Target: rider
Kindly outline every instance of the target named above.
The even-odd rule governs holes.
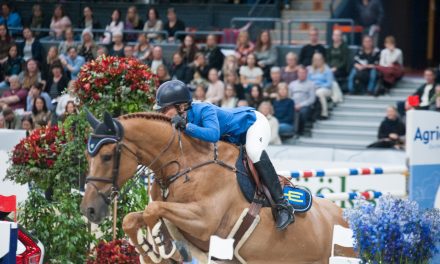
[[[293,208],[284,197],[283,191],[279,182],[276,171],[265,150],[271,137],[271,132],[269,124],[265,116],[254,109],[249,107],[239,107],[234,109],[226,110],[209,103],[198,103],[192,102],[190,91],[183,82],[176,80],[172,80],[164,83],[158,88],[154,109],[166,115],[172,119],[172,123],[188,135],[209,142],[216,142],[221,139],[236,144],[245,144],[246,151],[267,188],[273,198],[276,205],[276,228],[283,231],[289,224],[294,222]]]

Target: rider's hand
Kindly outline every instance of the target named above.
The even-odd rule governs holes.
[[[183,116],[178,115],[174,116],[171,120],[171,122],[175,127],[176,128],[181,130],[185,130],[186,126],[186,122],[185,118],[181,117]]]

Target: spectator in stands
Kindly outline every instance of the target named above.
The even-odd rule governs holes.
[[[58,64],[53,64],[51,68],[52,76],[51,78],[47,80],[46,92],[50,95],[50,97],[54,99],[58,98],[67,87],[69,81],[65,75],[63,70],[63,66],[62,65],[57,63]]]
[[[263,94],[265,99],[269,99],[272,100],[277,98],[278,96],[278,86],[281,82],[281,71],[280,67],[276,66],[275,66],[271,68],[270,72],[271,82],[266,85],[263,90]]]
[[[279,134],[282,136],[287,135],[285,136],[290,136],[294,134],[294,120],[295,104],[293,100],[289,96],[289,92],[288,87],[286,83],[280,83],[278,86],[278,97],[273,101],[274,115],[277,119],[279,123]]]
[[[41,69],[42,67],[41,73],[42,71],[42,76],[43,80],[48,80],[46,79],[52,78],[52,74],[51,69],[52,65],[57,63],[61,65],[61,61],[59,57],[58,50],[57,46],[51,46],[48,51],[46,59],[43,61],[42,65]]]
[[[108,55],[108,51],[106,47],[101,45],[99,45],[97,49],[97,57],[103,56],[104,55]]]
[[[74,34],[73,29],[69,27],[64,31],[64,40],[60,42],[60,43],[58,47],[59,54],[62,56],[67,56],[67,50],[71,47],[75,47],[73,48],[77,49],[79,45],[78,44],[75,40],[74,38]]]
[[[186,35],[184,38],[184,40],[179,49],[179,51],[183,58],[185,64],[188,64],[194,61],[195,54],[199,51],[199,49],[196,44],[193,36],[191,35]]]
[[[228,55],[225,59],[222,68],[222,75],[225,75],[225,73],[230,72],[234,72],[238,73],[239,72],[239,68],[238,61],[237,57],[233,55]]]
[[[258,109],[258,108],[260,104],[263,100],[263,95],[261,86],[257,85],[259,84],[255,84],[251,86],[249,94],[246,94],[246,95],[248,106]]]
[[[218,72],[217,70],[213,68],[213,69],[209,70],[208,79],[209,83],[207,89],[205,102],[209,102],[216,105],[220,105],[221,101],[223,98],[225,94],[225,85],[219,78]]]
[[[324,120],[328,118],[328,111],[327,98],[330,98],[332,96],[332,92],[333,76],[332,72],[326,63],[323,54],[319,53],[314,53],[312,60],[312,65],[307,67],[308,73],[308,79],[313,82],[316,88],[316,96],[318,97],[321,107],[321,114],[319,119]]]
[[[403,69],[403,55],[401,50],[396,47],[395,38],[392,36],[387,36],[385,39],[385,48],[380,53],[380,58],[379,65],[375,67],[377,71],[382,74],[382,78],[383,84],[386,88],[391,88],[399,79],[403,77],[404,72]]]
[[[286,83],[289,84],[293,81],[297,79],[298,59],[297,55],[293,52],[288,52],[286,55],[286,66],[281,69],[281,80]]]
[[[14,110],[9,107],[4,107],[3,110],[2,114],[4,118],[5,128],[8,129],[21,129],[21,123],[20,119],[18,115],[14,113]]]
[[[50,27],[51,30],[50,35],[53,38],[58,40],[62,39],[64,32],[67,28],[71,27],[71,22],[69,18],[66,14],[63,5],[59,4],[55,6],[53,15],[51,20]]]
[[[36,97],[34,100],[32,111],[32,116],[33,124],[34,122],[36,128],[39,128],[43,126],[50,126],[51,118],[51,113],[48,109],[45,102],[44,98],[40,97]]]
[[[157,67],[162,64],[168,67],[166,61],[164,60],[163,55],[162,48],[159,46],[155,46],[153,49],[152,53],[152,57],[151,61],[148,62],[148,64],[151,69],[153,73],[157,73]]]
[[[44,13],[40,4],[34,4],[32,7],[32,14],[29,19],[30,20],[26,23],[26,27],[27,26],[34,29],[39,29],[46,28],[48,27],[48,23],[46,23],[46,19],[45,18]],[[41,32],[37,30],[34,34],[34,35],[38,40],[42,37],[47,35],[47,32]]]
[[[152,45],[150,45],[149,41],[146,35],[144,34],[139,34],[137,43],[134,49],[134,56],[142,62],[146,64],[149,60],[152,54]]]
[[[320,44],[319,43],[319,32],[317,28],[313,27],[309,30],[310,43],[302,47],[300,51],[299,59],[299,63],[304,66],[308,66],[311,65],[312,61],[312,57],[313,57],[315,53],[321,53],[325,58],[326,54],[326,51],[324,46]]]
[[[239,80],[239,79],[238,75],[236,71],[230,71],[224,73],[224,81],[226,85],[230,85],[234,87],[234,89],[235,93],[239,100],[244,100],[245,98],[245,96],[244,89]]]
[[[18,75],[21,85],[23,89],[29,90],[34,83],[38,82],[42,82],[42,76],[40,71],[38,65],[37,61],[31,59],[26,62],[24,71],[23,71]]]
[[[208,35],[206,41],[206,47],[201,51],[204,53],[206,61],[207,61],[208,69],[214,68],[218,70],[219,72],[222,68],[224,59],[224,56],[220,49],[217,45],[217,39],[215,35]]]
[[[21,129],[26,131],[26,136],[28,136],[32,133],[35,128],[35,126],[31,115],[26,115],[22,117],[21,122]]]
[[[152,33],[155,31],[162,31],[163,29],[163,22],[160,20],[159,13],[156,8],[150,8],[147,13],[147,20],[144,25],[143,30],[143,31],[147,33],[147,37],[149,41],[158,42],[162,39],[161,35],[157,33]]]
[[[381,0],[357,0],[356,3],[356,16],[358,24],[364,27],[364,34],[368,34],[369,36],[373,37],[373,42],[376,47],[378,43],[377,41],[382,21],[384,17],[384,12]]]
[[[124,31],[137,30],[142,30],[144,24],[142,20],[140,19],[136,6],[130,6],[127,11],[127,13],[124,25]],[[126,33],[125,38],[126,42],[132,42],[137,40],[137,33],[136,33],[130,32],[132,33]]]
[[[97,51],[98,47],[94,41],[92,32],[89,28],[85,28],[82,33],[82,42],[78,49],[78,53],[79,55],[84,57],[86,61],[87,62],[88,62],[97,58]]]
[[[256,65],[256,59],[255,55],[252,53],[247,56],[247,64],[243,66],[240,67],[240,71],[239,71],[241,83],[245,89],[245,91],[250,91],[250,87],[254,85],[261,85],[263,78],[263,72],[261,68],[257,66]]]
[[[385,119],[381,122],[378,133],[378,141],[373,143],[368,146],[370,148],[389,148],[402,149],[404,144],[405,129],[405,125],[400,119],[397,110],[394,106],[388,106]]]
[[[72,80],[76,80],[81,67],[81,66],[85,64],[85,60],[84,57],[78,55],[76,49],[72,47],[71,46],[68,50],[68,55],[65,59],[61,59],[61,62],[65,69],[65,70],[69,72],[70,79]]]
[[[78,110],[76,105],[75,105],[74,101],[68,101],[65,107],[65,109],[64,113],[60,116],[60,119],[63,123],[65,121],[67,117],[78,114]]]
[[[235,51],[235,56],[237,57],[239,65],[244,65],[246,64],[247,56],[252,53],[254,52],[255,46],[250,40],[249,33],[246,31],[240,31],[239,36],[238,34],[237,41]]]
[[[0,129],[6,129],[5,123],[5,119],[2,113],[0,111]]]
[[[22,27],[22,23],[20,15],[12,9],[11,5],[7,3],[2,3],[1,5],[2,13],[0,17],[0,24],[6,24],[8,28],[18,28]]]
[[[134,53],[134,47],[130,45],[126,45],[124,48],[124,57],[127,58],[135,58]]]
[[[10,46],[14,44],[14,42],[9,33],[9,30],[6,24],[0,24],[0,63],[2,63],[6,61],[8,56],[8,53]]]
[[[22,89],[20,83],[19,79],[17,75],[13,75],[9,77],[10,89],[4,92],[3,93],[1,98],[0,99],[0,109],[7,107],[9,107],[13,110],[21,109],[25,109],[26,99],[28,91],[24,89]]]
[[[176,79],[181,81],[185,83],[186,84],[190,83],[191,79],[192,79],[191,72],[187,65],[183,63],[183,58],[179,51],[173,54],[173,63],[170,68],[170,73],[172,80]]]
[[[85,6],[83,10],[83,16],[77,28],[88,29],[92,34],[93,30],[100,29],[101,29],[101,25],[98,20],[94,18],[92,8],[89,6]]]
[[[110,56],[123,57],[124,55],[124,49],[125,45],[123,41],[123,36],[122,32],[114,32],[113,35],[113,46],[112,44],[109,50],[109,54]]]
[[[34,38],[33,33],[30,28],[24,26],[23,31],[23,35],[24,41],[19,44],[19,52],[20,56],[25,60],[23,61],[28,61],[29,59],[33,59],[41,63],[43,60],[43,52],[44,54],[43,48],[41,44],[38,40]]]
[[[440,84],[437,84],[435,88],[435,93],[433,97],[431,99],[429,109],[435,111],[440,111]]]
[[[70,80],[67,87],[67,93],[65,93],[58,97],[56,108],[55,112],[58,117],[62,117],[63,113],[64,113],[68,103],[71,101],[72,101],[76,104],[80,103],[79,102],[78,98],[76,98],[74,93],[75,87],[74,88],[75,82],[76,81]]]
[[[299,124],[297,129],[297,133],[301,136],[304,132],[304,128],[305,124],[310,118],[312,110],[312,107],[316,100],[315,93],[315,86],[313,82],[308,79],[307,73],[307,69],[302,66],[298,66],[298,79],[294,81],[289,84],[289,92],[290,98],[294,101],[295,105],[295,111],[299,113]]]
[[[167,31],[168,35],[168,41],[170,42],[174,42],[175,40],[175,33],[178,31],[185,31],[185,26],[184,22],[177,18],[177,15],[174,8],[168,8],[167,13],[167,17],[168,21],[166,22],[164,26],[164,30]],[[181,41],[183,41],[184,35],[182,35],[177,38]]]
[[[193,96],[193,100],[196,102],[204,102],[206,99],[206,88],[204,83],[200,83],[196,85],[195,90]]]
[[[159,80],[159,85],[160,85],[167,81],[171,80],[171,78],[168,71],[167,67],[163,64],[159,64],[157,68],[157,76]]]
[[[236,97],[234,86],[230,84],[227,84],[225,88],[225,93],[220,105],[223,108],[235,108],[237,105],[239,99]]]
[[[36,97],[42,97],[45,101],[47,107],[49,111],[53,110],[52,98],[50,96],[47,92],[43,91],[44,85],[43,83],[39,82],[37,82],[32,85],[27,96],[26,101],[26,112],[31,112],[33,107],[33,103]]]
[[[374,47],[372,37],[368,36],[364,36],[361,49],[357,52],[354,58],[354,65],[350,73],[348,80],[348,90],[350,94],[355,94],[359,90],[364,91],[366,85],[368,94],[374,94],[376,85],[377,73],[375,68],[379,61],[379,55],[380,53],[378,49]],[[356,88],[355,83],[361,86]]]
[[[332,71],[336,81],[341,85],[346,82],[348,66],[349,50],[347,44],[343,41],[342,36],[342,31],[338,30],[334,30],[332,36],[332,40],[333,40],[332,44],[327,51],[327,62]]]
[[[264,73],[264,77],[266,80],[270,80],[270,70],[273,65],[275,65],[278,56],[276,48],[272,43],[269,30],[263,30],[260,34],[256,42],[255,49],[254,53],[257,59],[257,65],[262,69]]]
[[[22,58],[18,55],[18,48],[16,44],[13,44],[9,49],[8,54],[9,52],[9,54],[6,61],[0,65],[0,71],[2,72],[4,81],[0,82],[0,91],[8,88],[9,86],[7,82],[10,75],[16,75],[20,74],[22,67],[23,62]]]
[[[198,51],[195,55],[194,60],[190,65],[189,63],[189,67],[191,71],[192,82],[196,82],[205,81],[208,79],[208,75],[209,69],[206,63],[203,53],[199,52]]]
[[[102,42],[106,44],[110,44],[113,40],[115,32],[116,33],[121,33],[121,35],[124,28],[124,23],[121,19],[121,14],[120,10],[116,9],[112,12],[111,18],[111,22],[106,26],[105,31],[110,31],[105,33]]]
[[[280,137],[278,133],[279,129],[279,123],[276,117],[272,116],[274,111],[270,101],[263,101],[260,105],[258,109],[259,113],[260,112],[268,119],[271,130],[271,137],[269,143],[269,144],[274,145],[281,145],[282,143]]]
[[[417,89],[415,93],[412,95],[416,96],[420,97],[419,98],[420,103],[419,104],[418,109],[424,110],[428,110],[429,106],[435,95],[435,73],[433,69],[429,68],[424,71],[424,75],[425,83]],[[409,109],[408,105],[406,108]]]

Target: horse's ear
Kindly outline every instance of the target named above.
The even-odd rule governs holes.
[[[112,116],[107,111],[105,112],[104,113],[104,123],[107,128],[115,132],[116,132],[115,124],[114,124]]]
[[[86,108],[85,108],[87,119],[87,120],[93,129],[97,129],[96,128],[100,123],[100,121]]]

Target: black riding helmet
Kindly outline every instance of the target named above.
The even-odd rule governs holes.
[[[153,108],[153,109],[157,111],[162,109],[167,106],[185,103],[191,104],[192,100],[191,94],[189,90],[184,83],[178,80],[173,80],[165,82],[159,86],[156,96],[156,103]]]

